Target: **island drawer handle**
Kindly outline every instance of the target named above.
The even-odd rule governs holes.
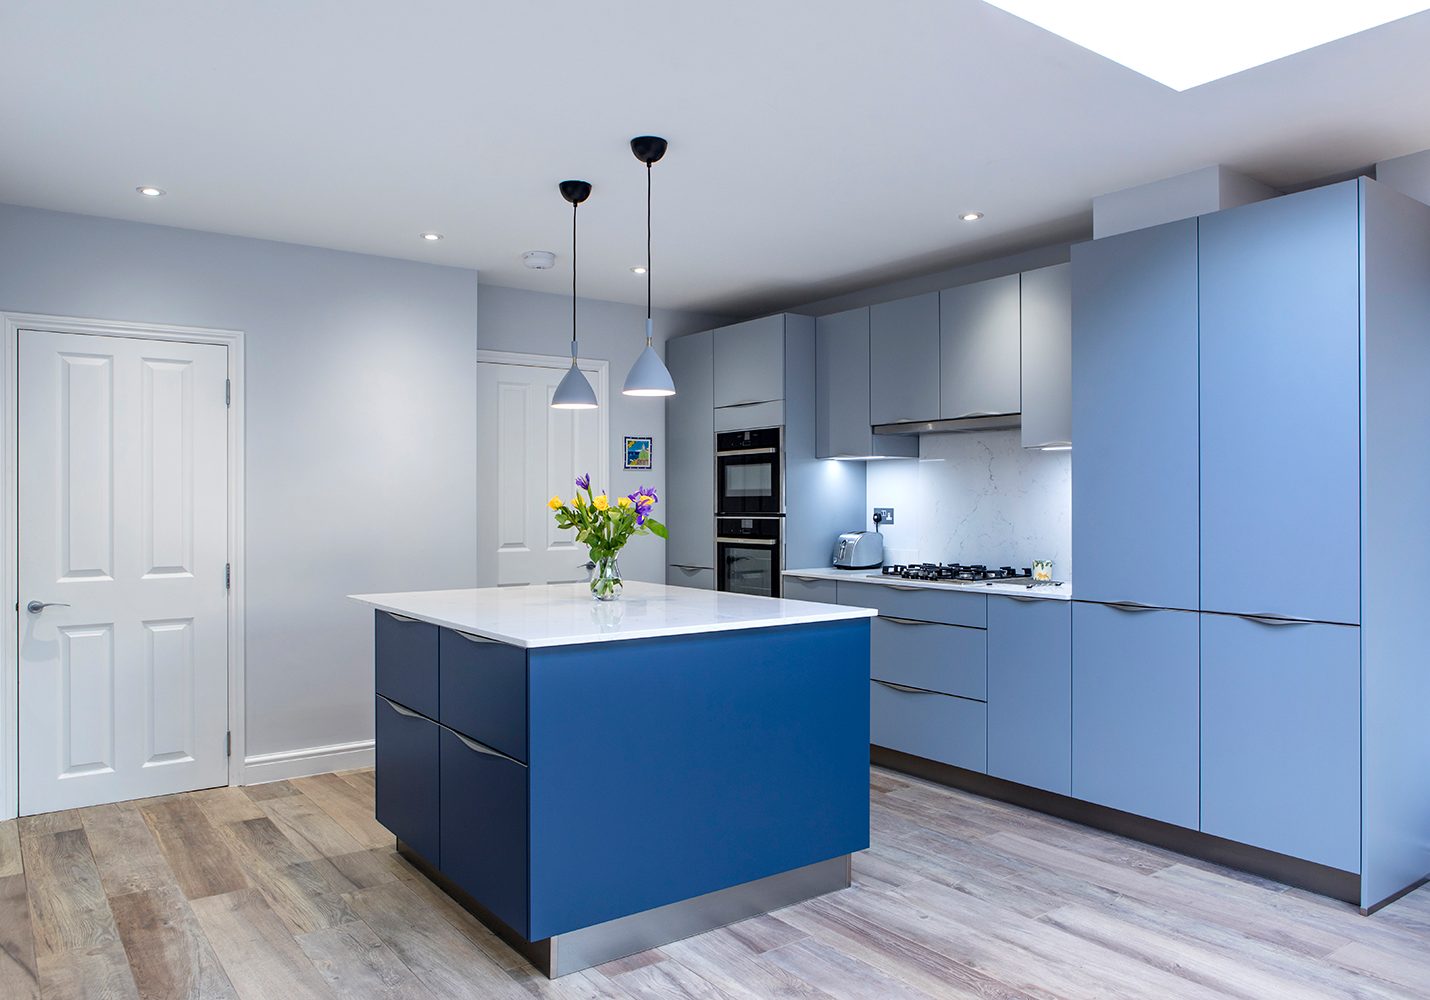
[[[497,758],[525,767],[525,763],[469,738],[445,726],[443,728],[457,739],[470,750],[483,755]]]
[[[384,610],[383,613],[387,615],[391,618],[399,622],[406,623],[421,623],[418,619],[403,616],[393,612]]]
[[[471,642],[481,644],[500,644],[497,640],[487,637],[472,634],[458,630],[454,630],[457,635]]]
[[[425,719],[425,717],[419,713],[404,707],[381,695],[377,696],[390,707],[395,712],[403,717]]]
[[[902,625],[913,626],[925,626],[939,624],[930,622],[894,616],[884,615],[879,615],[882,620]]]
[[[870,678],[876,683],[893,690],[905,693],[918,694],[938,694],[938,692],[888,681],[876,678]]]

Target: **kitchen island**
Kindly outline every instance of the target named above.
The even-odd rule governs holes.
[[[352,598],[375,609],[377,819],[395,834],[400,852],[547,975],[557,977],[849,885],[849,855],[868,846],[869,610],[629,582],[621,601],[595,603],[584,584],[363,595]]]

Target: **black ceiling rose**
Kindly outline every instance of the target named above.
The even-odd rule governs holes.
[[[578,205],[586,200],[591,195],[592,185],[588,182],[581,180],[566,180],[559,183],[559,188],[562,196],[573,205]]]
[[[645,135],[630,139],[631,150],[637,159],[648,165],[658,162],[666,153],[668,146],[667,140],[657,136]]]

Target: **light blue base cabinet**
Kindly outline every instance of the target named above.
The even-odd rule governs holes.
[[[1071,795],[1072,713],[1072,602],[995,596],[988,599],[987,668],[988,730],[988,774],[1062,795]]]
[[[870,690],[871,744],[939,762],[979,772],[986,771],[987,706],[982,702],[873,679]]]
[[[1201,827],[1203,832],[1350,872],[1360,871],[1361,826],[1360,821],[1360,630],[1354,626],[1260,621],[1236,616],[1205,614],[1201,615]]]
[[[1077,798],[1191,829],[1199,828],[1199,740],[1198,615],[1192,612],[1124,609],[1114,606],[1075,602],[1073,610],[1072,794]]]

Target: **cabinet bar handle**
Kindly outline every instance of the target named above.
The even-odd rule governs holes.
[[[1251,615],[1241,615],[1237,616],[1261,625],[1272,626],[1280,626],[1314,624],[1314,620],[1273,615],[1253,614]]]
[[[421,623],[418,619],[408,617],[389,611],[384,610],[383,613],[387,615],[391,618],[399,622],[406,623]]]
[[[925,621],[885,615],[878,616],[883,620],[893,623],[910,626],[923,626],[939,624]]]
[[[408,709],[379,694],[377,697],[387,704],[393,711],[402,716],[412,718],[426,718],[420,713]]]
[[[938,694],[938,692],[888,681],[877,678],[870,678],[876,683],[893,690],[905,693],[920,694]]]
[[[512,757],[469,738],[445,726],[443,728],[457,739],[470,750],[483,755],[498,758],[525,767],[526,765]]]
[[[472,634],[458,630],[452,630],[459,636],[471,642],[479,644],[502,644],[497,640],[487,637]]]

